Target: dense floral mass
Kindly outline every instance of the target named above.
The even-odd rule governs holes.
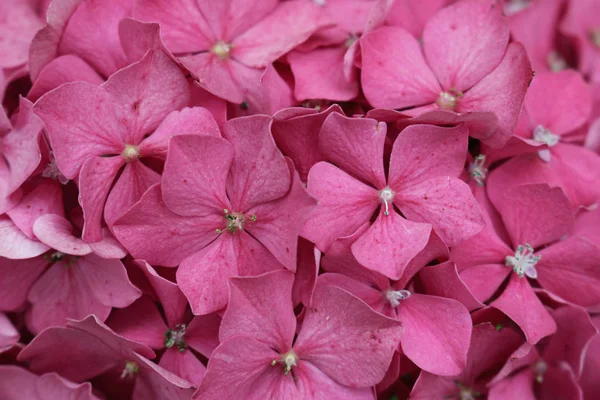
[[[0,0],[0,400],[224,400],[369,400],[592,400],[600,398],[600,32],[600,0]]]

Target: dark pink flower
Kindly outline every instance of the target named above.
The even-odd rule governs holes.
[[[594,289],[600,279],[600,273],[595,266],[600,260],[600,249],[587,239],[575,236],[565,237],[573,229],[573,213],[567,198],[559,188],[551,188],[545,184],[534,184],[514,187],[493,203],[499,214],[488,204],[483,206],[487,211],[487,226],[482,232],[453,249],[452,258],[457,264],[461,277],[479,301],[489,301],[491,305],[504,313],[520,326],[530,343],[535,344],[542,338],[555,332],[557,326],[534,292],[532,285],[535,281],[543,288],[566,301],[588,307],[597,306],[600,302],[600,292]],[[507,284],[501,293],[496,293],[506,280]],[[493,186],[493,182],[489,182],[488,190]]]
[[[300,228],[311,212],[315,202],[302,187],[297,174],[276,147],[270,133],[271,119],[265,116],[253,116],[230,120],[224,125],[223,134],[226,140],[199,136],[177,136],[171,140],[162,183],[151,188],[134,207],[114,225],[115,234],[134,256],[158,265],[175,266],[181,263],[177,273],[177,283],[188,299],[195,314],[207,314],[220,309],[227,304],[227,279],[231,276],[255,275],[284,267],[294,271],[296,267],[297,240]]]
[[[92,393],[92,385],[88,382],[77,384],[72,382],[55,373],[50,373],[39,376],[32,373],[18,366],[6,365],[0,366],[0,397],[4,400],[50,400],[65,399],[88,400],[99,400],[99,398]]]
[[[323,25],[319,7],[309,2],[300,1],[256,0],[242,2],[227,0],[209,4],[203,1],[154,1],[140,0],[135,7],[134,17],[144,21],[161,23],[162,37],[166,46],[192,73],[203,87],[219,97],[236,104],[250,101],[254,98],[260,98],[263,94],[256,90],[264,70],[270,64],[305,40],[317,29]]]
[[[409,32],[397,27],[382,27],[364,36],[360,42],[362,50],[362,68],[361,79],[365,96],[374,107],[402,109],[417,107],[404,112],[423,122],[443,124],[450,116],[458,116],[460,121],[468,122],[472,119],[491,119],[482,126],[472,124],[469,131],[471,135],[494,147],[501,147],[513,133],[532,72],[525,50],[519,43],[508,44],[509,28],[497,4],[489,0],[463,0],[443,9],[430,18],[424,30],[421,44]]]
[[[212,352],[218,345],[218,330],[221,318],[214,314],[192,318],[187,315],[187,300],[176,284],[162,277],[148,264],[144,262],[138,261],[136,263],[146,276],[164,311],[165,318],[163,318],[156,304],[145,295],[124,309],[115,310],[107,321],[107,325],[120,335],[126,338],[146,345],[155,350],[164,350],[160,358],[159,365],[191,383],[199,385],[204,375],[206,368],[197,358],[192,349],[209,358]]]
[[[178,67],[163,53],[151,51],[140,61],[114,74],[101,87],[81,82],[66,84],[42,97],[36,104],[35,111],[45,123],[58,168],[69,180],[77,177],[80,191],[79,198],[85,216],[84,239],[91,242],[101,239],[102,219],[110,225],[141,197],[150,186],[160,181],[160,175],[144,163],[150,159],[165,160],[169,137],[181,133],[220,136],[217,125],[208,111],[201,108],[187,108],[177,111],[188,104],[190,95],[187,82]]]
[[[483,229],[483,220],[468,186],[458,178],[465,162],[468,132],[464,125],[454,128],[416,125],[406,128],[393,143],[387,178],[384,169],[384,143],[386,139],[386,125],[371,119],[352,119],[333,113],[326,119],[319,136],[319,147],[325,159],[331,162],[319,162],[311,168],[308,179],[308,191],[319,200],[317,208],[303,228],[303,236],[314,242],[325,253],[336,238],[350,235],[371,218],[378,209],[377,218],[370,228],[352,246],[352,253],[363,266],[399,280],[406,265],[426,245],[433,227],[447,245],[454,246]]]
[[[81,382],[98,377],[104,378],[105,390],[121,396],[129,390],[133,390],[132,399],[136,400],[157,399],[169,399],[180,400],[189,399],[192,392],[191,384],[148,360],[155,357],[154,352],[144,345],[130,341],[116,334],[92,315],[81,321],[70,321],[66,327],[51,327],[39,334],[19,355],[19,360],[27,363],[34,374],[54,372],[74,382]]]
[[[316,289],[296,338],[297,323],[293,310],[292,298],[293,274],[288,271],[277,271],[251,278],[234,278],[230,280],[230,303],[224,315],[220,333],[221,344],[214,352],[209,362],[206,377],[193,398],[202,399],[221,399],[243,395],[250,399],[280,398],[285,399],[325,399],[338,398],[373,399],[372,387],[382,379],[390,363],[402,331],[401,323],[374,312],[362,301],[342,289],[330,286],[321,286]]]

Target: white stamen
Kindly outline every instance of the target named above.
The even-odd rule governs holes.
[[[292,368],[297,366],[298,357],[297,356],[293,350],[291,350],[287,353],[283,354],[279,360],[273,360],[272,359],[271,366],[276,366],[278,362],[279,363],[283,363],[284,364],[284,368],[283,370],[285,375],[289,374]]]
[[[140,155],[138,146],[127,144],[126,144],[123,151],[121,155],[129,162],[139,158]]]
[[[212,52],[217,55],[220,59],[224,59],[229,57],[232,48],[232,44],[229,44],[222,41],[220,41],[215,44],[212,49]]]
[[[437,103],[440,108],[449,110],[453,110],[456,108],[457,102],[457,98],[461,96],[459,95],[461,94],[455,95],[449,92],[441,92],[439,97],[436,103]]]
[[[560,140],[560,136],[554,134],[549,130],[542,125],[538,125],[533,132],[534,140],[545,144],[550,147],[555,146]],[[539,157],[546,162],[550,162],[550,153],[549,149],[539,150],[538,153]]]
[[[509,16],[525,9],[531,4],[531,0],[509,0],[504,3],[504,15]]]
[[[541,258],[540,255],[535,256],[532,246],[528,244],[518,246],[514,256],[506,256],[505,261],[505,265],[513,268],[513,269],[521,278],[525,275],[533,279],[537,279],[537,271],[534,267]]]
[[[400,290],[394,291],[390,289],[391,290],[387,290],[384,294],[385,298],[389,301],[392,306],[393,307],[397,307],[400,303],[401,300],[405,300],[411,296],[411,292],[407,290]]]
[[[484,167],[485,162],[486,158],[485,155],[479,154],[481,155],[476,156],[473,162],[469,166],[469,172],[472,178],[476,181],[479,186],[484,186],[484,182],[487,175],[488,169]]]
[[[379,197],[385,208],[384,215],[389,215],[389,212],[390,204],[394,198],[395,192],[388,187],[387,187],[379,191]]]
[[[596,29],[593,29],[590,33],[590,38],[591,40],[597,48],[600,48],[600,28]]]
[[[42,174],[43,177],[50,178],[56,180],[58,180],[61,184],[66,185],[69,181],[60,171],[57,165],[56,160],[52,151],[50,151],[50,162],[46,166]]]
[[[124,368],[120,376],[121,379],[129,378],[133,378],[139,371],[140,368],[139,368],[138,364],[134,361],[126,361],[125,367]]]
[[[544,375],[547,370],[548,366],[543,360],[539,360],[535,365],[534,363],[533,369],[536,376],[536,380],[538,383],[542,383],[544,379]]]
[[[568,65],[565,59],[556,51],[553,51],[548,54],[547,59],[547,63],[549,67],[553,72],[557,72],[567,68],[569,66]]]
[[[323,6],[326,5],[326,0],[313,0],[313,3],[319,6]]]

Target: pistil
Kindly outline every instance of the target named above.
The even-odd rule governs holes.
[[[387,187],[379,191],[379,197],[384,206],[384,215],[389,215],[389,212],[390,206],[393,200],[395,193],[391,188]]]
[[[401,300],[405,300],[409,297],[411,296],[411,292],[407,290],[399,290],[395,291],[390,289],[385,292],[384,291],[384,296],[389,303],[390,303],[392,307],[397,307],[400,303]]]
[[[484,186],[484,182],[487,175],[488,169],[484,167],[485,162],[486,158],[485,155],[479,154],[481,155],[476,156],[473,162],[469,166],[469,172],[472,178],[477,182],[478,186]]]

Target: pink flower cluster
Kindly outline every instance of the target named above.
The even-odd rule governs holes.
[[[600,0],[4,0],[0,1],[0,297],[0,400],[116,399],[383,400],[506,399],[591,400],[600,398],[600,105]]]

